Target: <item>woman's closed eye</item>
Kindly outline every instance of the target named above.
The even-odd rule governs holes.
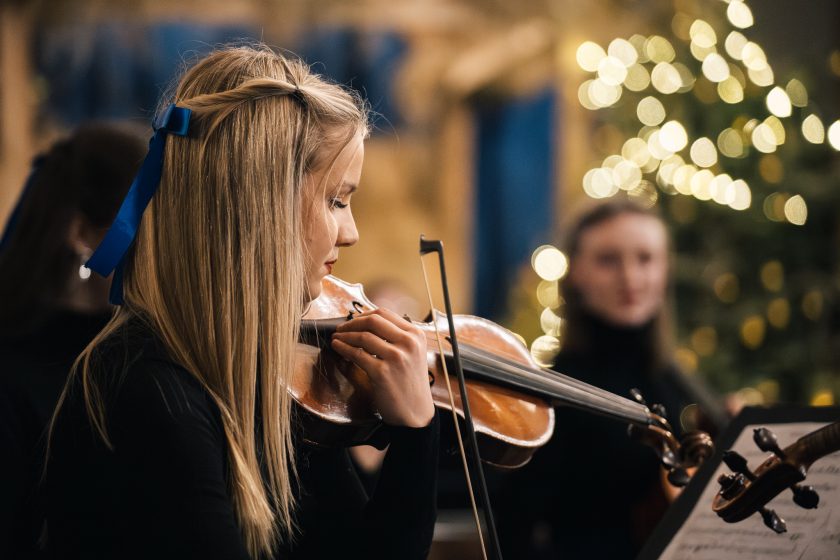
[[[345,202],[339,197],[335,197],[330,199],[329,203],[330,209],[343,209],[349,207],[350,203],[349,200]]]

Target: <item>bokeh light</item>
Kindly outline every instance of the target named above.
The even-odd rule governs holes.
[[[784,205],[784,213],[785,217],[791,224],[803,226],[806,222],[808,213],[807,205],[804,199],[801,195],[794,195],[787,200]]]
[[[752,26],[754,22],[752,13],[749,7],[741,0],[731,0],[727,9],[727,17],[732,25],[739,28],[744,29]]]
[[[624,160],[617,164],[613,170],[613,181],[621,190],[629,190],[638,185],[642,178],[642,173],[640,168],[635,162]]]
[[[671,62],[675,57],[675,51],[671,43],[663,37],[655,35],[647,39],[644,46],[644,50],[649,60],[656,63],[665,62]]]
[[[627,70],[627,74],[623,84],[629,91],[640,92],[647,88],[650,84],[650,75],[647,69],[641,64],[637,63],[630,66]]]
[[[767,182],[774,184],[780,183],[784,177],[784,167],[779,157],[775,154],[766,154],[761,157],[758,167],[760,176]]]
[[[713,354],[717,348],[718,339],[716,330],[710,326],[705,326],[697,328],[693,331],[690,337],[691,344],[695,352],[700,356],[709,356]]]
[[[682,86],[682,79],[677,69],[671,64],[667,62],[659,62],[654,68],[651,73],[651,82],[656,90],[665,94],[671,94],[677,92]]]
[[[760,278],[763,285],[769,292],[778,292],[782,290],[784,283],[784,269],[780,261],[776,260],[772,260],[763,264],[760,271]]]
[[[588,93],[589,97],[594,104],[602,108],[611,106],[619,100],[622,94],[623,88],[619,85],[609,85],[599,78],[590,82],[588,89]]]
[[[764,340],[766,331],[765,321],[763,317],[759,315],[750,315],[743,320],[740,330],[741,340],[744,345],[750,349],[756,349],[761,346]]]
[[[554,246],[548,245],[544,245],[539,247],[533,252],[531,262],[534,270],[544,281],[555,281],[560,279],[566,274],[568,267],[568,260],[564,254]]]
[[[741,51],[741,58],[744,64],[748,69],[755,70],[762,70],[768,66],[766,56],[762,48],[754,42],[748,41],[743,47]]]
[[[707,168],[713,166],[717,161],[717,151],[714,144],[710,139],[704,137],[696,140],[692,145],[690,149],[690,156],[692,161],[699,167]]]
[[[752,196],[751,190],[746,182],[739,178],[732,183],[732,187],[734,191],[734,199],[729,205],[733,210],[742,211],[746,210],[751,206]]]
[[[720,133],[717,140],[717,145],[720,153],[730,158],[739,158],[745,156],[745,147],[740,133],[732,128],[727,128]]]
[[[773,153],[777,148],[775,134],[768,124],[762,123],[756,126],[751,135],[752,145],[758,150],[764,153]]]
[[[576,52],[576,59],[579,66],[584,70],[590,72],[595,72],[598,70],[600,63],[607,55],[603,48],[597,44],[591,41],[586,41],[579,46]]]
[[[711,200],[712,196],[711,189],[711,184],[714,178],[714,174],[709,169],[702,169],[692,176],[690,183],[691,194],[699,200],[704,201]]]
[[[718,83],[723,81],[730,77],[729,66],[725,59],[717,53],[712,53],[705,57],[702,63],[702,71],[706,78],[713,82]]]
[[[802,82],[796,79],[791,79],[786,86],[785,90],[792,104],[797,107],[806,107],[808,104],[808,94],[807,90]]]
[[[737,79],[730,75],[730,76],[719,82],[717,86],[718,94],[723,101],[730,104],[737,104],[744,100],[744,92],[743,87]]]
[[[840,120],[837,120],[829,126],[828,133],[828,140],[831,146],[836,150],[840,151]]]
[[[542,280],[537,287],[536,296],[538,301],[541,306],[555,310],[561,308],[563,301],[559,294],[559,290],[557,281],[550,281]]]
[[[736,193],[736,190],[733,179],[727,174],[721,174],[714,177],[710,184],[711,198],[717,203],[723,205],[728,206],[734,202]]]
[[[540,323],[542,331],[547,335],[554,337],[559,337],[561,333],[562,319],[549,308],[545,307],[540,316]]]
[[[770,112],[778,117],[787,117],[791,115],[792,111],[792,105],[789,97],[785,90],[777,86],[772,89],[768,94],[766,98],[766,104]]]
[[[805,317],[812,321],[818,321],[822,314],[824,299],[822,292],[818,289],[814,289],[807,292],[803,297],[801,306],[803,314]]]
[[[738,277],[732,273],[725,273],[720,275],[715,279],[713,287],[716,295],[721,302],[726,303],[734,303],[738,298],[740,294],[740,287]]]
[[[666,112],[662,103],[656,98],[651,95],[640,100],[637,106],[637,116],[640,122],[648,126],[656,126],[662,123],[666,116]]]
[[[587,80],[582,83],[578,89],[578,98],[581,105],[587,109],[592,110],[596,110],[600,108],[590,97],[589,93],[591,85],[594,80]]]
[[[622,157],[641,167],[647,164],[651,157],[647,144],[643,139],[636,137],[627,140],[622,148]]]
[[[627,76],[627,68],[620,59],[612,56],[607,56],[600,61],[598,68],[598,78],[606,84],[610,86],[620,86],[624,81]]]
[[[544,335],[537,338],[532,342],[531,349],[531,354],[537,364],[543,367],[551,367],[557,354],[560,349],[560,342],[558,338],[550,335]]]
[[[688,139],[687,134],[682,124],[677,121],[673,120],[665,123],[660,131],[659,140],[662,146],[667,150],[674,153],[678,152],[687,146]]]
[[[607,53],[611,57],[618,59],[623,64],[625,68],[628,68],[637,62],[638,58],[638,54],[634,46],[627,40],[616,38],[609,44]]]
[[[787,327],[790,319],[790,302],[785,298],[775,298],[768,303],[766,314],[768,322],[770,325],[777,329],[783,329]]]
[[[748,69],[748,74],[750,81],[759,86],[764,87],[771,86],[774,82],[774,74],[772,68],[768,65],[758,70]]]
[[[737,31],[733,31],[726,37],[724,45],[727,53],[733,60],[742,60],[742,52],[748,41],[744,35]]]
[[[803,137],[809,142],[815,144],[822,144],[825,140],[825,128],[820,118],[813,114],[811,114],[803,120],[801,127]]]
[[[703,48],[713,47],[717,42],[717,38],[714,30],[710,24],[703,20],[697,19],[690,25],[689,35],[692,42]]]

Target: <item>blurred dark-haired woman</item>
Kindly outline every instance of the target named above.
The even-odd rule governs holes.
[[[107,322],[112,312],[108,303],[109,280],[98,277],[82,267],[110,225],[147,150],[143,138],[121,125],[90,124],[79,127],[72,135],[55,143],[46,153],[36,158],[24,191],[0,239],[0,456],[0,558],[39,558],[38,540],[42,529],[43,515],[37,488],[42,471],[45,431],[74,359]]]
[[[727,421],[720,405],[698,382],[681,373],[674,362],[669,303],[669,235],[659,214],[619,197],[590,207],[572,224],[563,247],[569,259],[569,270],[559,286],[564,303],[560,351],[553,369],[625,397],[636,387],[650,404],[663,404],[677,433],[696,428],[714,430]],[[662,470],[653,451],[628,437],[625,424],[569,408],[557,409],[555,434],[549,444],[535,455],[531,463],[504,479],[497,504],[502,545],[507,559],[633,559],[668,505]],[[697,426],[699,416],[690,412],[702,410],[703,425]]]

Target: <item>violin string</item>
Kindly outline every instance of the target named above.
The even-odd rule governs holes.
[[[531,389],[540,393],[547,393],[572,405],[580,404],[571,399],[576,395],[569,395],[568,390],[593,399],[595,405],[599,404],[621,419],[639,423],[648,424],[650,420],[649,411],[645,406],[586,383],[556,372],[530,368],[497,355],[491,355],[482,349],[462,342],[461,346],[465,359],[474,365],[487,367],[481,372],[490,377],[514,385]]]
[[[433,320],[435,331],[435,340],[437,344],[445,382],[448,394],[457,442],[465,476],[473,514],[482,554],[483,560],[488,560],[485,543],[470,473],[457,415],[454,397],[450,382],[441,335],[436,320]],[[434,318],[435,310],[426,268],[423,258],[420,259],[428,301]]]
[[[598,411],[611,416],[636,423],[640,422],[647,423],[647,416],[637,409],[630,409],[603,395],[589,390],[584,386],[573,384],[566,384],[546,376],[538,375],[526,369],[517,370],[513,372],[504,371],[499,375],[493,375],[498,372],[494,369],[486,370],[482,370],[493,377],[504,377],[509,384],[523,386],[544,394],[548,394],[564,404],[586,408],[584,404],[589,404]],[[470,361],[477,366],[488,366],[482,361],[473,361],[465,352],[465,359]]]

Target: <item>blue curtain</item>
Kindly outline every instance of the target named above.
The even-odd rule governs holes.
[[[298,54],[309,63],[313,64],[316,72],[324,74],[335,81],[358,90],[370,104],[373,111],[374,132],[389,132],[390,127],[400,127],[403,123],[392,93],[392,85],[396,79],[396,74],[407,51],[407,44],[398,34],[386,31],[372,32],[362,32],[349,28],[323,28],[309,33],[299,48]]]
[[[210,51],[216,44],[255,37],[257,32],[249,27],[238,25],[217,26],[192,23],[171,23],[139,24],[123,22],[107,22],[92,24],[76,24],[45,30],[36,39],[35,59],[38,71],[46,85],[45,114],[71,127],[85,120],[100,118],[141,118],[149,122],[161,94],[182,69],[184,60]]]
[[[528,263],[533,249],[550,239],[553,209],[555,138],[554,130],[556,103],[553,91],[547,90],[528,98],[500,101],[484,101],[477,104],[478,166],[475,207],[477,211],[475,226],[475,288],[474,311],[480,316],[499,319],[507,312],[508,295],[520,268]]]
[[[118,22],[92,24],[75,24],[43,31],[35,41],[37,68],[46,85],[45,113],[69,126],[94,118],[151,118],[161,94],[187,63],[210,51],[216,45],[239,40],[253,40],[260,32],[246,25],[213,25],[173,22],[142,24]],[[362,33],[348,28],[326,28],[307,33],[303,42],[289,47],[315,66],[316,71],[360,91],[370,103],[375,113],[374,125],[383,131],[403,124],[391,93],[391,86],[407,48],[401,37],[393,32]]]

